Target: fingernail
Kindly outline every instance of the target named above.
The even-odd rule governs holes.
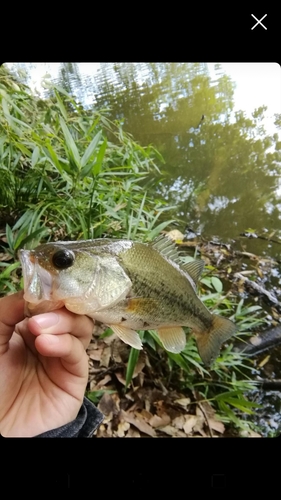
[[[59,318],[58,314],[51,312],[51,313],[39,315],[33,317],[33,321],[34,321],[38,324],[41,329],[47,329],[54,326],[58,324],[59,320]]]

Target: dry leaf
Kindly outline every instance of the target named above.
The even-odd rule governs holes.
[[[175,241],[177,241],[182,242],[184,238],[184,234],[179,231],[180,230],[174,229],[176,230],[172,230],[167,233],[168,236]]]
[[[134,378],[142,371],[145,366],[145,356],[143,352],[141,351],[133,373],[133,377],[131,378]]]
[[[145,375],[142,371],[141,373],[139,373],[137,377],[138,377],[137,380],[137,381],[141,388],[142,386],[143,388],[144,378],[145,380]]]
[[[164,414],[160,417],[157,415],[153,415],[151,419],[150,418],[149,423],[152,427],[157,428],[163,426],[165,426],[169,424],[171,420],[169,416],[170,415]]]
[[[186,415],[185,418],[185,422],[183,426],[183,429],[186,435],[190,434],[194,427],[197,423],[198,419],[198,416],[194,415]]]
[[[121,373],[122,372],[115,372],[115,374],[119,382],[123,384],[124,386],[126,385],[126,381]]]
[[[155,432],[153,428],[140,417],[136,419],[133,415],[129,414],[122,410],[121,413],[123,419],[133,425],[142,432],[152,437],[155,437]]]
[[[94,390],[98,390],[103,386],[105,386],[110,380],[111,382],[111,375],[107,374],[106,374],[104,378],[99,381],[96,385]]]
[[[141,412],[136,412],[136,417],[140,416],[142,418],[146,421],[149,421],[152,417],[153,415],[148,411],[144,409],[142,409]]]
[[[258,367],[263,367],[267,362],[268,364],[269,358],[270,360],[270,355],[267,355],[258,365]]]
[[[196,412],[197,420],[195,425],[194,426],[193,431],[195,432],[199,432],[202,436],[207,437],[207,435],[203,429],[204,423],[206,422],[205,417],[201,409],[200,409],[198,405],[196,408]]]
[[[211,417],[208,421],[210,427],[214,430],[222,434],[224,433],[225,429],[225,427],[223,423],[222,422],[212,418]]]
[[[111,356],[111,347],[108,346],[104,348],[100,359],[100,365],[103,366],[108,367],[109,365],[110,360]]]
[[[105,392],[99,402],[98,407],[101,412],[106,416],[108,416],[112,411],[112,413],[116,413],[117,409],[117,407],[116,403],[111,395]]]
[[[118,430],[113,434],[116,435],[118,437],[123,437],[125,436],[125,432],[130,428],[130,424],[128,422],[120,421],[118,425]]]
[[[137,437],[141,437],[139,432],[136,430],[135,430],[131,427],[130,427],[125,437],[128,438],[133,437],[133,438]]]
[[[174,402],[184,407],[185,408],[190,404],[191,400],[190,398],[179,398],[181,399],[176,399]]]
[[[88,354],[90,358],[91,359],[96,361],[100,361],[103,350],[104,349],[97,349],[95,350],[91,350]]]
[[[172,422],[175,427],[179,429],[182,429],[185,423],[185,417],[182,415],[179,416],[175,418],[174,418]]]
[[[161,428],[161,432],[163,432],[168,435],[174,437],[186,437],[185,433],[181,431],[170,425],[168,425]]]

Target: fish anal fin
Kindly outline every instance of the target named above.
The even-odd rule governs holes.
[[[223,318],[217,315],[213,315],[213,322],[211,328],[207,331],[195,334],[198,350],[200,356],[205,365],[210,366],[213,361],[219,356],[220,349],[223,343],[227,340],[234,335],[237,330],[236,325],[231,321],[229,319]]]
[[[180,267],[186,272],[187,272],[192,279],[195,284],[197,284],[199,279],[201,275],[205,264],[203,260],[201,259],[199,260],[195,260],[181,265]]]
[[[180,327],[163,327],[156,330],[163,345],[166,350],[173,353],[178,353],[182,351],[185,347],[186,343],[186,336],[184,330]]]
[[[120,326],[121,325],[110,325],[110,327],[117,336],[124,342],[134,348],[140,350],[142,349],[142,343],[140,338],[137,332],[134,330]]]

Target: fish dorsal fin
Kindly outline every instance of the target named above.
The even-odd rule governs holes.
[[[195,260],[181,265],[181,269],[188,273],[191,278],[196,285],[202,273],[204,266],[204,262],[201,258],[200,260]]]
[[[169,236],[165,235],[161,235],[155,239],[151,244],[152,248],[153,248],[163,255],[166,258],[172,260],[177,264],[181,264],[182,261],[177,250],[176,246],[174,242]]]

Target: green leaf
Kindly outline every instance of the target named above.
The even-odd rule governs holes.
[[[61,112],[65,120],[69,119],[68,118],[68,116],[66,110],[62,101],[58,93],[58,92],[55,91],[55,93],[58,105]]]
[[[10,265],[7,266],[5,270],[1,273],[0,274],[0,279],[5,279],[10,277],[11,272],[20,267],[21,265],[22,264],[18,261]]]
[[[18,247],[22,247],[33,240],[39,235],[44,236],[42,235],[48,234],[48,230],[47,229],[43,227],[43,228],[41,227],[27,236],[21,240],[16,242],[15,249],[16,250],[20,248]]]
[[[81,160],[81,167],[83,167],[86,165],[93,154],[100,140],[102,135],[102,131],[100,130],[95,136],[87,148]]]
[[[223,289],[223,287],[222,283],[220,279],[216,277],[212,277],[211,280],[213,286],[218,293],[221,293]]]
[[[6,225],[6,236],[9,247],[13,250],[14,248],[14,236],[11,228],[7,223]]]
[[[201,278],[200,281],[200,283],[202,283],[209,287],[209,288],[213,288],[211,281],[211,278],[205,277],[206,278]]]
[[[133,348],[131,348],[128,363],[126,373],[126,384],[125,388],[127,389],[127,388],[131,382],[136,365],[139,357],[140,351],[140,350]]]
[[[60,117],[60,122],[61,126],[65,139],[68,150],[71,154],[76,164],[79,169],[81,168],[80,159],[79,153],[77,147],[73,138],[69,130],[62,117]]]
[[[155,227],[149,234],[149,238],[150,240],[154,239],[157,235],[159,235],[161,231],[169,225],[174,222],[174,220],[170,220],[162,223]]]
[[[16,142],[14,143],[15,145],[22,153],[30,158],[32,155],[31,151],[28,150],[23,144]]]
[[[37,163],[39,158],[40,152],[40,150],[38,146],[36,146],[33,151],[31,159],[31,166],[34,167]]]
[[[52,160],[52,164],[56,167],[60,174],[62,174],[63,170],[63,165],[61,165],[59,161],[56,153],[53,149],[51,145],[48,142],[46,145],[46,148],[44,148],[46,152],[51,159]],[[46,150],[47,147],[47,152]]]
[[[89,175],[92,170],[94,165],[95,165],[95,162],[91,162],[91,163],[86,164],[82,169],[80,173],[80,178],[83,179],[87,176]]]
[[[8,104],[5,98],[3,96],[2,101],[2,108],[5,116],[8,121],[10,120],[10,114]],[[9,123],[10,125],[10,122]]]
[[[98,390],[96,391],[87,391],[86,396],[89,400],[91,400],[96,405],[104,394],[112,394],[118,392],[114,390]]]

